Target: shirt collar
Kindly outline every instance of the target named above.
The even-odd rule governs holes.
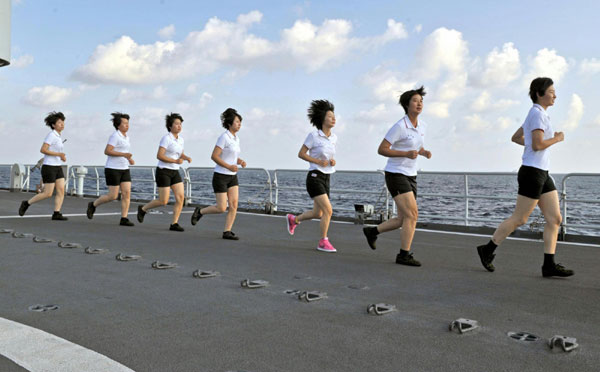
[[[117,134],[121,137],[123,138],[127,138],[127,136],[123,134],[120,130],[116,130]]]
[[[229,138],[234,139],[232,140],[236,141],[238,140],[237,136],[233,135],[229,130],[225,130],[227,131],[225,132]]]
[[[57,131],[53,129],[53,131],[52,131],[56,136],[61,137],[61,134],[57,132]]]
[[[405,116],[403,119],[404,124],[407,129],[412,129],[417,130],[417,129],[419,126],[419,121],[417,117],[417,127],[413,126],[408,115],[405,115]]]
[[[327,139],[333,138],[334,134],[333,131],[328,138],[327,136],[326,136],[324,132],[320,129],[318,129],[318,135]]]
[[[170,132],[169,131],[169,135],[174,141],[179,142],[179,141],[181,137],[175,138],[175,136]]]

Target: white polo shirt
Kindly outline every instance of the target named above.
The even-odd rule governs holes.
[[[322,130],[317,130],[308,134],[303,144],[309,149],[309,156],[321,160],[329,160],[334,159],[336,151],[337,137],[333,132],[328,138]],[[330,165],[323,167],[315,163],[309,162],[309,170],[318,170],[326,174],[331,174],[335,172],[335,167]]]
[[[384,137],[387,141],[391,143],[391,149],[398,151],[409,151],[414,150],[418,151],[423,147],[426,128],[426,123],[421,120],[417,120],[417,127],[413,126],[407,115],[392,126]],[[409,176],[417,176],[417,159],[411,159],[407,157],[389,157],[384,171],[395,173],[400,173]]]
[[[184,147],[184,141],[182,137],[175,138],[171,132],[163,136],[158,147],[162,147],[166,149],[165,156],[175,160],[180,158],[183,153]],[[180,164],[174,163],[167,163],[159,160],[158,165],[159,168],[177,170],[180,168]]]
[[[117,129],[109,138],[107,145],[112,145],[115,151],[125,153],[130,153],[130,144],[129,137],[123,134]],[[129,169],[129,162],[127,158],[120,156],[107,156],[107,160],[104,168],[123,170]]]
[[[233,165],[237,165],[237,161],[239,157],[241,151],[240,146],[239,137],[235,136],[228,130],[221,134],[217,140],[216,147],[222,148],[222,152],[220,156],[221,159],[228,164]],[[238,172],[233,172],[228,169],[216,164],[214,172],[227,175],[234,175]]]
[[[538,151],[533,150],[532,145],[532,132],[539,129],[543,131],[543,136],[544,140],[554,137],[554,134],[550,119],[546,111],[538,104],[534,104],[530,110],[522,126],[524,137],[524,152],[522,158],[522,164],[528,166],[534,167],[543,170],[549,170],[549,157],[548,148]]]
[[[45,137],[44,143],[49,145],[49,150],[53,152],[57,152],[61,153],[64,152],[64,148],[63,141],[60,134],[57,131],[53,130]],[[56,166],[60,166],[63,164],[61,158],[58,156],[51,156],[45,154],[43,162],[44,165]]]

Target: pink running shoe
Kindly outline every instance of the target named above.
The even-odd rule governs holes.
[[[294,235],[294,231],[298,223],[295,222],[295,216],[291,214],[287,214],[286,216],[287,228],[290,235]]]
[[[324,239],[320,239],[317,249],[318,250],[323,252],[334,253],[338,251],[332,246],[333,245],[329,242],[328,238],[322,238]]]

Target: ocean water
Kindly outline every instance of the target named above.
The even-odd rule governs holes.
[[[263,209],[266,203],[278,203],[278,210],[298,213],[311,207],[312,202],[305,189],[306,170],[290,171],[269,171],[269,175],[263,170],[242,170],[238,175],[240,186],[240,207]],[[464,225],[465,199],[437,195],[442,194],[464,195],[464,175],[454,175],[422,174],[417,177],[420,221]],[[509,200],[469,199],[468,212],[470,218],[492,219],[492,221],[469,221],[469,225],[494,227],[513,212],[517,191],[517,180],[515,175],[468,175],[469,195],[494,196],[506,196]],[[331,199],[335,216],[354,216],[354,204],[373,204],[377,213],[386,213],[386,189],[383,175],[377,172],[365,173],[338,172],[331,177]],[[567,199],[594,199],[599,203],[568,202],[567,223],[575,225],[600,225],[600,176],[588,177],[573,176],[567,180]],[[213,169],[190,169],[192,202],[202,204],[211,204],[215,201],[211,183]],[[151,168],[132,168],[132,199],[151,199],[154,185]],[[84,193],[96,195],[96,170],[99,178],[100,195],[106,191],[102,167],[88,167],[88,174],[84,183]],[[537,207],[529,221],[522,229],[540,230],[543,219]],[[600,229],[569,227],[569,233],[593,236],[600,236]],[[0,188],[8,188],[10,166],[0,166]],[[31,175],[30,190],[34,190],[40,179],[40,173],[37,169]],[[560,195],[564,174],[552,174]],[[274,187],[275,175],[279,189],[277,194]],[[270,192],[268,179],[270,175],[272,191]],[[72,179],[69,186],[74,191]],[[391,208],[391,198],[387,205]],[[564,207],[561,202],[561,214]]]

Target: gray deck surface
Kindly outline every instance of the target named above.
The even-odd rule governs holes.
[[[414,256],[424,264],[419,268],[396,265],[394,261],[399,245],[399,231],[380,235],[376,252],[368,249],[360,226],[333,222],[328,236],[339,251],[336,255],[317,252],[318,222],[308,221],[298,227],[294,236],[288,235],[283,217],[238,214],[233,230],[242,238],[238,242],[221,240],[224,216],[204,216],[194,228],[189,223],[191,208],[185,208],[180,221],[187,231],[180,233],[167,231],[172,206],[161,208],[164,214],[147,214],[144,222],[131,228],[117,226],[119,215],[103,216],[97,214],[120,210],[117,202],[100,206],[91,222],[85,216],[71,217],[68,222],[50,221],[53,201],[48,199],[29,208],[27,216],[45,214],[49,217],[0,219],[0,229],[10,228],[57,240],[110,249],[110,254],[88,255],[81,249],[66,249],[0,234],[0,317],[35,327],[100,353],[137,371],[500,371],[598,371],[600,364],[600,248],[559,243],[556,260],[577,271],[575,276],[567,279],[541,278],[542,242],[507,240],[497,251],[494,274],[482,269],[474,247],[488,240],[484,237],[417,231],[413,246]],[[546,339],[556,334],[577,337],[580,347],[571,353],[551,352],[543,341],[528,343],[508,338],[508,331],[527,331]],[[15,216],[21,200],[32,195],[0,191],[0,197],[0,216]],[[463,335],[447,331],[450,321],[462,317],[478,320],[483,328]],[[327,291],[329,298],[306,304],[283,292],[288,289]],[[399,311],[379,317],[366,314],[367,304],[379,302],[395,304]],[[83,213],[90,199],[66,198],[62,213]],[[245,278],[268,280],[271,286],[254,290],[242,289],[239,281]],[[61,309],[40,314],[28,311],[30,304],[58,304]],[[223,276],[201,280],[192,278],[193,270],[219,270]],[[154,259],[179,263],[176,269],[160,271],[149,268]],[[116,253],[141,254],[141,262],[116,262]],[[23,371],[8,360],[0,357],[0,371]],[[351,290],[350,285],[369,288]]]

